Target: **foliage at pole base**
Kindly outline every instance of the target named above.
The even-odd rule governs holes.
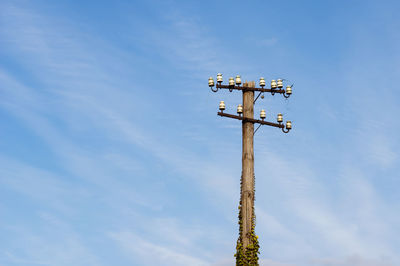
[[[255,233],[255,220],[256,220],[255,216],[254,203],[252,211],[251,231],[250,242],[248,246],[244,248],[243,245],[242,233],[243,229],[242,218],[242,202],[240,199],[240,204],[238,208],[239,212],[238,219],[239,217],[239,237],[237,241],[236,252],[235,256],[236,258],[236,266],[259,266],[258,260],[259,260],[258,254],[260,254],[259,250],[259,246],[258,237]],[[255,176],[253,176],[253,197],[255,194]],[[242,177],[241,179],[241,186],[242,184]],[[242,200],[242,194],[241,197]]]
[[[259,265],[258,261],[259,248],[258,238],[254,233],[254,227],[252,227],[251,238],[251,243],[245,248],[243,248],[243,245],[241,241],[241,237],[240,236],[237,242],[236,253],[234,256],[236,257],[236,265],[239,266],[257,266]]]

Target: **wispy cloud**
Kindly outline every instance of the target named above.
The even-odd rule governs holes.
[[[275,45],[278,41],[278,39],[274,37],[273,38],[265,39],[258,41],[257,43],[262,46],[271,46]]]
[[[137,257],[140,257],[143,263],[147,265],[161,265],[159,264],[168,265],[209,265],[207,262],[197,257],[191,256],[180,250],[173,247],[169,247],[164,245],[160,245],[147,241],[146,239],[140,238],[129,232],[122,232],[120,233],[114,233],[110,235],[113,239],[119,243],[128,253],[132,254],[134,261],[137,261]]]
[[[392,266],[396,265],[384,258],[380,259],[371,259],[363,258],[359,256],[355,255],[354,255],[347,258],[341,259],[328,259],[330,258],[322,259],[316,259],[311,262],[311,265],[326,266]]]

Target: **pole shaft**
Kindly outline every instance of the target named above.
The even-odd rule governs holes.
[[[254,132],[254,124],[244,120],[242,123],[242,180],[241,184],[242,222],[243,227],[242,232],[243,247],[246,248],[251,242],[251,230],[253,218],[254,194],[254,146],[253,142]],[[243,90],[243,114],[244,118],[249,118],[254,119],[254,91],[250,90]],[[249,82],[244,84],[244,86],[254,87],[256,82]]]

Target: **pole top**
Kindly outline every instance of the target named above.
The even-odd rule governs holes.
[[[245,81],[245,84],[244,82],[243,87],[253,87],[254,89],[255,85],[255,81]]]

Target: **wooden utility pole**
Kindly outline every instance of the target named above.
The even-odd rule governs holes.
[[[246,120],[242,120],[242,169],[241,192],[241,197],[240,197],[242,216],[241,214],[242,232],[242,236],[243,246],[246,247],[252,242],[250,240],[251,236],[251,231],[254,219],[253,215],[254,201],[255,197],[254,192],[254,126],[252,122]],[[243,93],[243,117],[254,119],[254,91],[244,90]],[[243,87],[255,87],[255,82],[253,81],[248,83],[244,83]]]
[[[286,127],[282,124],[283,120],[282,114],[278,114],[276,123],[264,121],[266,114],[265,110],[261,110],[260,115],[261,120],[254,119],[254,105],[260,95],[264,98],[263,93],[281,94],[287,99],[292,93],[292,86],[287,86],[284,91],[282,80],[278,78],[278,81],[272,80],[270,89],[264,89],[265,83],[264,77],[260,79],[260,84],[261,88],[255,88],[255,81],[245,82],[242,87],[240,76],[237,76],[235,81],[232,76],[229,80],[229,85],[222,85],[222,74],[217,74],[217,80],[216,89],[213,89],[214,81],[212,77],[209,78],[209,86],[214,93],[221,89],[227,89],[231,92],[234,90],[241,90],[243,94],[243,104],[238,106],[237,111],[238,115],[227,114],[222,111],[226,110],[224,101],[220,101],[218,116],[233,118],[242,121],[242,163],[241,190],[239,209],[239,236],[236,249],[236,265],[250,266],[258,265],[258,259],[259,249],[258,238],[255,234],[255,213],[254,209],[255,191],[254,158],[254,135],[261,125],[266,125],[281,128],[284,133],[288,133],[292,129],[291,121],[286,121]],[[254,131],[254,124],[260,124]],[[259,92],[258,96],[254,98],[255,92]]]

